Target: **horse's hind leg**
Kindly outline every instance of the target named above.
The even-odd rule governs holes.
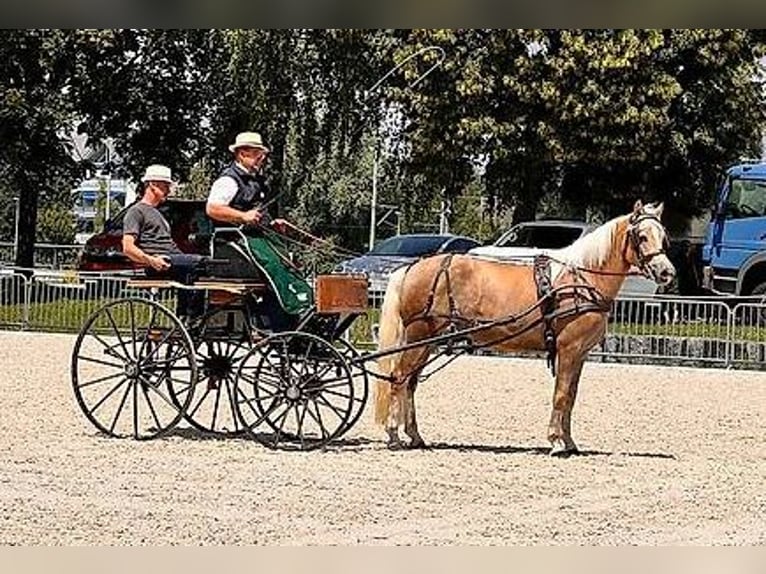
[[[418,373],[410,377],[406,385],[405,432],[411,440],[409,448],[421,448],[425,446],[425,442],[419,433],[417,425],[416,413],[414,397],[418,382]]]
[[[577,452],[577,447],[571,436],[571,414],[575,401],[584,361],[584,357],[568,357],[563,354],[559,354],[558,370],[553,401],[553,407],[549,424],[548,437],[552,446],[550,455],[564,455]]]

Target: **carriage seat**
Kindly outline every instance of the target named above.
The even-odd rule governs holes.
[[[218,279],[225,279],[234,281],[257,282],[266,283],[267,279],[262,269],[252,258],[246,249],[247,237],[239,228],[229,227],[220,227],[213,231],[210,241],[210,255],[215,260],[227,260],[227,265],[217,265],[211,275]]]

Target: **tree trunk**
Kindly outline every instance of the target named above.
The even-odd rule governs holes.
[[[31,269],[34,265],[34,250],[38,203],[38,185],[27,175],[16,172],[12,177],[13,187],[19,195],[18,247],[14,266]]]

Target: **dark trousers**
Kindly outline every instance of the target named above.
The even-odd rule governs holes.
[[[205,257],[194,254],[173,254],[161,256],[170,262],[170,268],[165,271],[157,271],[153,269],[147,269],[147,276],[168,278],[186,285],[192,285],[201,272],[201,264]],[[204,291],[196,290],[178,289],[177,298],[176,314],[183,318],[193,318],[201,316],[205,310],[205,302]]]

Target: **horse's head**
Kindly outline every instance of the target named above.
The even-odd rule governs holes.
[[[626,259],[633,265],[639,268],[643,274],[657,283],[664,286],[672,282],[676,272],[666,253],[666,248],[669,243],[666,230],[661,222],[663,203],[643,205],[640,200],[635,203],[633,212],[628,219],[627,238]]]

